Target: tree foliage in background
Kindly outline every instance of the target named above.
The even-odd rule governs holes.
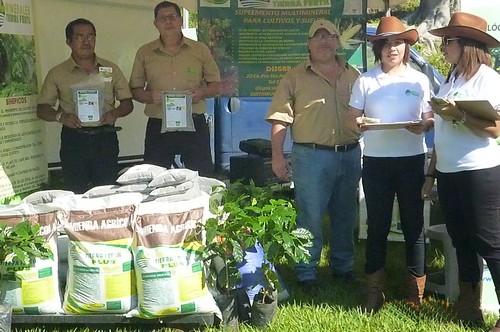
[[[403,19],[411,25],[415,25],[419,34],[425,38],[430,37],[427,33],[429,29],[439,28],[447,25],[453,12],[457,11],[460,6],[460,0],[421,0],[417,9],[411,12]]]
[[[400,11],[407,13],[411,13],[417,11],[420,5],[420,0],[407,0],[407,1],[396,7],[395,8],[394,10],[395,12]]]
[[[444,57],[439,47],[440,40],[436,38],[426,32],[430,29],[447,25],[450,17],[453,10],[456,10],[457,0],[409,0],[404,3],[396,7],[392,11],[392,15],[398,17],[409,26],[415,25],[415,27],[419,33],[421,39],[414,46],[429,62],[435,68],[446,78],[452,65],[445,61]],[[435,11],[440,12],[442,20],[439,24],[431,17]]]
[[[438,50],[434,51],[430,51],[424,44],[420,43],[416,43],[413,47],[419,51],[429,62],[443,77],[447,76],[451,69],[451,64],[445,61],[444,56],[442,52]]]
[[[189,13],[189,18],[188,27],[191,28],[197,28],[198,24],[198,13],[196,12]]]

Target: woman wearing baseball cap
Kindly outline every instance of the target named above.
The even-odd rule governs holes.
[[[500,135],[500,121],[479,117],[458,107],[454,100],[487,100],[498,111],[500,107],[500,76],[492,67],[492,60],[488,48],[500,47],[500,42],[487,33],[487,22],[478,16],[463,12],[457,12],[452,15],[448,26],[428,31],[432,34],[442,38],[441,48],[446,61],[452,64],[452,69],[446,81],[441,87],[437,97],[431,100],[431,105],[436,115],[434,148],[422,194],[423,199],[429,199],[430,191],[436,177],[440,205],[442,209],[448,232],[456,249],[459,272],[459,298],[454,307],[463,322],[483,325],[484,319],[480,307],[482,275],[482,259],[486,261],[492,276],[499,299],[500,297],[500,149],[495,139]],[[500,332],[500,319],[490,331]]]

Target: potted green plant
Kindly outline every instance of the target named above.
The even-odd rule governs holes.
[[[282,291],[283,287],[275,267],[284,264],[291,264],[310,261],[308,247],[312,246],[313,235],[307,230],[296,226],[296,211],[290,198],[282,191],[280,186],[272,185],[264,187],[258,187],[252,183],[246,186],[238,185],[239,190],[244,192],[241,197],[247,197],[246,211],[244,224],[251,229],[256,242],[262,249],[263,255],[261,268],[262,278],[258,283],[263,286],[254,297],[251,312],[251,324],[260,328],[265,328],[272,320],[277,309],[277,294]]]
[[[210,272],[207,279],[214,293],[214,297],[221,311],[223,320],[222,324],[227,328],[238,330],[239,322],[243,314],[242,310],[238,311],[239,303],[245,290],[239,288],[242,276],[238,268],[244,258],[244,249],[253,246],[256,240],[253,234],[243,222],[241,217],[244,213],[241,202],[242,198],[235,192],[222,187],[216,187],[212,192],[210,203],[210,210],[213,216],[204,222],[199,229],[204,232],[205,246],[203,253],[203,260],[210,263]]]
[[[210,204],[210,209],[214,216],[208,219],[201,227],[205,233],[205,246],[203,256],[204,260],[211,261],[215,260],[216,270],[218,267],[217,283],[220,288],[226,290],[235,288],[241,282],[241,275],[238,270],[237,265],[243,261],[244,253],[244,248],[255,245],[255,238],[253,234],[244,223],[241,217],[244,213],[244,209],[241,205],[241,197],[235,197],[234,193],[224,188],[219,187],[212,193],[212,197],[219,197],[216,199],[211,199]]]
[[[208,219],[202,227],[206,233],[206,247],[204,253],[204,259],[217,261],[221,263],[216,271],[219,286],[226,289],[236,289],[241,280],[241,274],[237,266],[243,262],[246,249],[259,245],[263,251],[262,263],[260,267],[263,277],[255,282],[263,286],[261,290],[254,298],[250,322],[257,327],[265,327],[271,321],[277,307],[277,293],[283,289],[277,272],[274,267],[278,264],[305,262],[309,261],[310,257],[307,248],[312,245],[312,235],[308,230],[296,228],[296,214],[295,209],[291,201],[272,186],[258,187],[252,182],[248,185],[238,182],[230,185],[226,188],[218,188],[212,196],[220,198],[212,200],[211,211],[215,216]],[[270,314],[266,319],[257,309],[263,306],[273,308],[265,310]]]
[[[2,283],[9,278],[13,277],[15,270],[28,268],[33,266],[35,258],[49,258],[52,254],[51,250],[45,239],[40,233],[40,225],[36,224],[31,224],[27,219],[12,226],[5,223],[0,222],[0,331],[10,331],[10,323],[11,305],[4,303],[4,297]]]

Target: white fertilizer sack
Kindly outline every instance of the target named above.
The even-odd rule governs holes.
[[[56,209],[42,204],[34,205],[25,202],[15,206],[0,206],[0,222],[12,227],[26,219],[32,224],[40,224],[40,233],[48,243],[53,255],[46,259],[36,259],[31,266],[2,262],[0,264],[0,274],[3,278],[0,282],[0,293],[5,293],[5,303],[10,304],[14,314],[53,314],[62,312],[58,276],[58,261],[56,239],[58,213]]]
[[[213,298],[206,285],[203,260],[201,260],[202,240],[189,237],[204,219],[205,212],[208,208],[208,194],[196,199],[169,204],[156,202],[141,203],[138,209],[136,223],[134,227],[135,240],[133,250],[136,269],[138,293],[138,308],[129,314],[145,318],[153,318],[170,315],[201,313],[213,313],[220,316],[220,312]]]
[[[116,182],[122,185],[134,184],[144,182],[149,182],[155,177],[165,171],[166,171],[166,168],[159,166],[147,164],[143,164],[139,165],[136,165],[129,168],[122,174],[117,178]]]
[[[100,198],[92,198],[70,197],[61,199],[56,202],[67,211],[67,219],[62,223],[69,239],[68,258],[68,271],[66,288],[63,304],[63,308],[66,313],[80,314],[99,313],[125,313],[136,306],[137,296],[131,247],[133,236],[131,223],[135,216],[135,211],[142,198],[142,194],[134,193],[123,193]]]

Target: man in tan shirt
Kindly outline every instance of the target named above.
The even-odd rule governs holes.
[[[361,152],[358,141],[360,135],[344,126],[344,118],[348,105],[351,87],[360,73],[335,54],[340,43],[339,32],[334,24],[326,20],[316,20],[310,27],[307,44],[310,55],[309,59],[289,71],[278,85],[265,119],[271,123],[272,161],[273,172],[281,179],[288,180],[292,170],[297,209],[297,226],[311,231],[314,237],[313,247],[309,249],[311,260],[308,264],[301,263],[296,266],[296,272],[299,283],[306,290],[313,286],[317,286],[316,275],[316,266],[320,259],[323,242],[321,223],[326,212],[330,220],[330,251],[329,262],[334,278],[345,281],[353,281],[354,244],[353,231],[357,214],[357,191],[361,170]],[[293,144],[291,163],[291,171],[282,151],[287,129],[290,125]]]
[[[95,53],[96,33],[95,26],[88,20],[80,18],[69,23],[66,28],[66,43],[72,50],[70,58],[51,69],[45,79],[38,97],[37,117],[50,122],[56,121],[62,124],[60,155],[65,189],[81,194],[94,186],[110,184],[114,184],[117,176],[117,161],[119,149],[115,123],[117,118],[125,116],[133,110],[132,96],[126,79],[118,66],[110,61],[97,57]],[[119,105],[115,106],[115,100],[119,100]]]
[[[130,85],[134,99],[146,104],[144,112],[149,117],[146,130],[144,158],[144,162],[170,168],[174,163],[175,155],[181,155],[181,160],[186,167],[197,171],[204,176],[210,176],[214,173],[210,149],[210,139],[208,125],[205,116],[206,108],[205,99],[221,95],[221,82],[219,70],[207,46],[201,43],[185,37],[182,33],[182,19],[180,9],[177,4],[167,1],[161,1],[154,9],[154,24],[160,34],[159,38],[139,48],[136,55],[130,79]],[[165,115],[162,98],[164,92],[184,94],[192,99],[192,115],[195,131],[189,131],[185,129],[162,131],[162,121]]]

